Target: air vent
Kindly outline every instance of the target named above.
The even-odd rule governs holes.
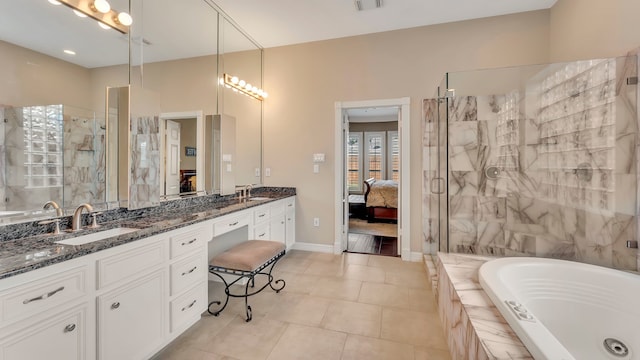
[[[379,8],[382,6],[382,1],[384,0],[354,0],[354,4],[357,10],[360,11],[372,9]]]

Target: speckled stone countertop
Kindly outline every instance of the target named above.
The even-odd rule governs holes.
[[[105,212],[98,217],[99,229],[87,229],[90,220],[86,213],[83,217],[83,230],[76,233],[51,234],[51,229],[36,223],[17,224],[0,227],[0,279],[12,276],[131,242],[151,236],[267,203],[295,195],[295,188],[270,188],[256,188],[253,192],[254,197],[268,197],[268,200],[238,200],[235,196],[223,197],[215,195],[197,197],[168,201],[157,207],[129,211],[125,209],[118,209]],[[54,243],[60,240],[102,231],[119,227],[135,228],[139,230],[102,240],[82,245],[63,245]],[[69,218],[62,218],[61,229],[68,228]]]

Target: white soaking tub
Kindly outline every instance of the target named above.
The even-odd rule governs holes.
[[[481,265],[479,272],[479,283],[535,359],[617,360],[640,359],[640,275],[592,265],[569,261],[540,258],[513,257],[493,260]]]

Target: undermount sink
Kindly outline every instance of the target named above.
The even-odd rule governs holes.
[[[68,245],[74,245],[74,246],[87,244],[93,242],[103,240],[112,237],[114,237],[140,230],[135,228],[118,227],[107,230],[97,232],[79,236],[66,239],[54,242],[57,244]]]
[[[249,199],[249,200],[256,201],[272,200],[271,199],[270,197],[252,197],[250,198]]]

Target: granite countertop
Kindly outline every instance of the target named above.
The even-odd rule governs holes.
[[[0,279],[6,278],[50,265],[93,253],[169,231],[257,206],[295,195],[290,193],[275,191],[261,194],[260,197],[269,197],[265,200],[240,200],[236,198],[175,208],[163,212],[153,211],[151,213],[143,211],[128,217],[118,218],[100,224],[100,228],[92,229],[84,228],[76,233],[70,233],[64,232],[58,235],[48,234],[43,234],[21,237],[0,241]],[[56,244],[55,241],[98,232],[118,227],[135,228],[136,231],[81,245],[68,245]]]

